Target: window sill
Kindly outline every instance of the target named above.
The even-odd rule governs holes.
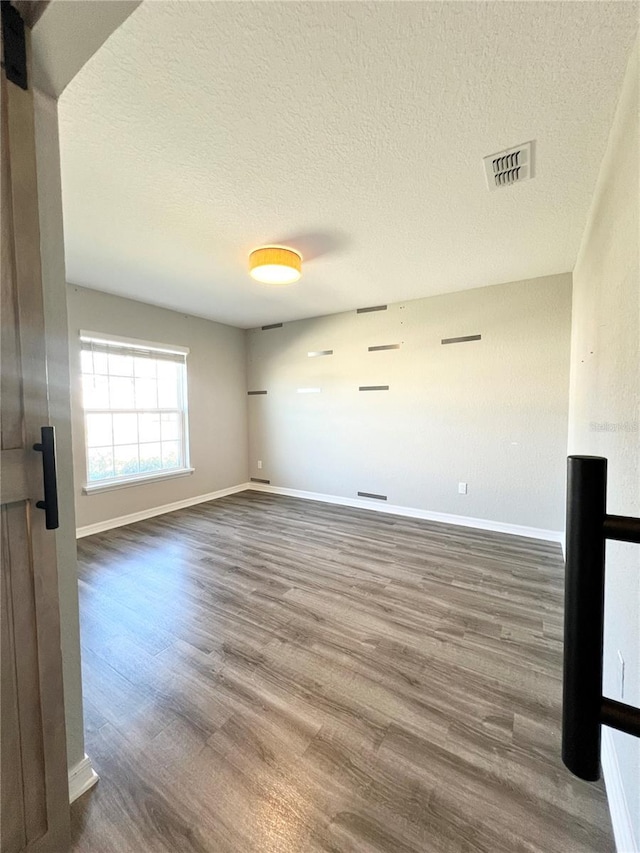
[[[133,486],[191,475],[196,470],[193,468],[184,468],[170,471],[165,471],[154,474],[148,474],[121,480],[113,480],[86,484],[82,489],[82,493],[86,495],[125,488]]]

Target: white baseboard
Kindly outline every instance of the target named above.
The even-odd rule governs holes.
[[[246,487],[253,490],[351,507],[366,509],[388,514],[434,521],[447,524],[497,532],[517,536],[561,543],[565,532],[530,527],[507,523],[395,505],[391,505],[384,502],[369,499],[344,497],[273,486],[261,483],[252,482]]]
[[[388,514],[434,521],[446,524],[496,532],[523,537],[562,543],[564,538],[564,532],[519,525],[389,504],[369,499],[344,497],[274,486],[255,482],[247,482],[213,492],[103,521],[78,528],[76,532],[77,539],[191,506],[247,490],[261,491],[274,494],[381,512]]]
[[[635,838],[629,807],[625,794],[620,773],[612,730],[603,725],[602,733],[601,760],[613,830],[618,853],[640,853],[640,848]]]
[[[90,758],[85,754],[83,759],[74,766],[69,772],[69,798],[71,804],[88,790],[96,784],[99,778],[92,765]]]
[[[134,513],[114,518],[77,528],[76,533],[76,538],[81,538],[115,528],[133,523],[205,502],[213,500],[248,489],[252,485],[249,483],[243,483],[206,494],[147,509]]]

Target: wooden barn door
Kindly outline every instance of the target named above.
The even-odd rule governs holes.
[[[10,56],[20,38],[21,20],[13,8],[3,8],[3,67],[1,75],[1,120],[2,142],[1,165],[1,367],[0,412],[1,434],[0,481],[1,639],[1,790],[0,853],[63,853],[68,850],[69,812],[55,538],[53,527],[55,506],[53,454],[48,455],[49,504],[47,513],[35,505],[44,500],[43,453],[32,448],[42,442],[41,427],[48,425],[48,401],[35,152],[33,100],[31,91],[10,80],[20,62]]]

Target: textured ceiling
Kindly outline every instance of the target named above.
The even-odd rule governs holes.
[[[60,98],[62,172],[68,281],[247,327],[572,270],[638,20],[638,5],[624,2],[393,2],[151,2],[145,0],[83,68]],[[306,255],[303,279],[289,288],[271,288],[254,282],[247,274],[248,250],[264,242],[288,242]],[[536,178],[521,185],[488,193],[481,157],[531,139],[536,140]]]

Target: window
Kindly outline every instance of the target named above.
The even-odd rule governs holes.
[[[101,488],[189,472],[186,379],[186,358],[188,350],[143,342],[113,339],[109,336],[81,332],[81,360],[87,467],[87,484],[84,491],[97,491]]]

